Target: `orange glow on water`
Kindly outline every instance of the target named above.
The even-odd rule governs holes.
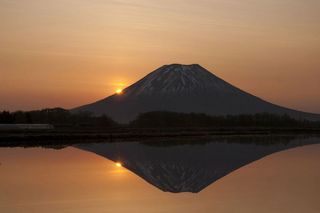
[[[190,193],[182,193],[176,194],[166,193],[147,183],[138,176],[131,172],[122,173],[118,172],[127,170],[115,168],[115,162],[85,151],[69,147],[58,151],[50,149],[32,148],[27,149],[19,148],[0,148],[0,154],[1,158],[0,193],[1,212],[46,212],[51,213],[62,212],[66,209],[70,209],[70,213],[100,212],[107,208],[111,212],[149,213],[151,208],[159,212],[177,212],[192,213],[196,211],[201,212],[234,212],[235,206],[243,212],[280,212],[286,213],[297,212],[307,212],[316,213],[319,208],[318,196],[319,188],[319,180],[320,145],[312,145],[277,153],[240,169],[214,183],[198,194]],[[267,201],[278,192],[278,202]],[[21,169],[21,165],[27,163],[29,169]],[[279,203],[289,204],[284,206],[279,210]],[[298,193],[305,195],[306,200],[301,198]],[[43,178],[43,182],[39,182],[39,177]],[[78,177],[84,174],[84,178]]]

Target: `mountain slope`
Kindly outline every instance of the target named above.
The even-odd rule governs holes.
[[[163,66],[152,72],[134,84],[124,89],[121,95],[115,94],[99,101],[73,109],[74,112],[84,111],[88,111],[98,115],[105,114],[111,117],[118,122],[126,123],[133,119],[140,113],[152,111],[165,111],[205,113],[211,115],[225,115],[230,114],[234,115],[241,114],[251,114],[264,112],[282,114],[287,114],[295,118],[313,120],[320,120],[320,115],[301,112],[274,105],[239,89],[219,78],[199,65],[195,64],[189,65],[172,64]]]

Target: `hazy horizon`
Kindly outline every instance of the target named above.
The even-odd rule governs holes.
[[[318,13],[320,9],[320,2],[315,0],[300,1],[296,0],[285,0],[280,2],[275,0],[262,0],[257,2],[249,0],[242,1],[202,0],[198,1],[166,0],[160,2],[153,0],[114,0],[106,1],[96,0],[92,1],[78,0],[63,1],[33,0],[28,1],[8,0],[0,0],[0,24],[2,31],[0,35],[0,110],[26,110],[56,107],[72,108],[98,100],[113,94],[118,89],[128,86],[164,64],[180,63],[185,64],[199,64],[224,80],[247,92],[276,104],[295,109],[309,112],[320,113],[320,59],[320,17]]]

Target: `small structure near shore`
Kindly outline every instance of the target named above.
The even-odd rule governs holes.
[[[3,130],[49,130],[54,129],[54,126],[50,124],[0,124],[0,131]]]

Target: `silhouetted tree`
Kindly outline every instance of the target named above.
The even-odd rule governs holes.
[[[5,124],[3,123],[7,123],[9,124],[14,123],[14,117],[9,113],[11,112],[5,111],[4,111],[0,113],[0,123]]]
[[[51,109],[46,109],[30,111],[26,112],[20,111],[12,112],[4,111],[0,113],[0,123],[13,124],[11,123],[18,124],[30,124],[34,123],[41,124],[50,124],[64,126],[62,125],[80,126],[111,127],[119,125],[106,115],[99,116],[95,116],[88,112],[71,113],[67,110],[60,108],[53,108]]]
[[[149,112],[141,114],[134,120],[130,124],[131,126],[136,127],[302,127],[306,128],[311,127],[320,127],[320,122],[313,122],[305,120],[297,120],[287,115],[281,115],[266,113],[260,113],[252,115],[247,114],[239,115],[215,116],[210,116],[205,114],[187,113],[165,112],[158,111],[156,112]]]

